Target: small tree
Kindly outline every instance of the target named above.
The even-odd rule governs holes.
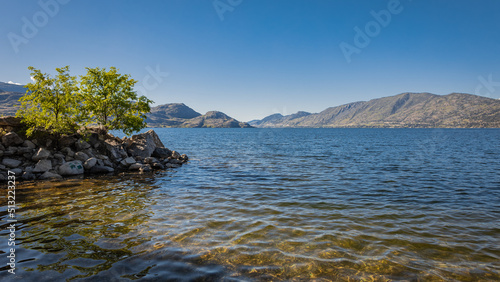
[[[80,90],[83,100],[84,108],[88,117],[88,124],[97,124],[105,130],[121,130],[128,135],[145,127],[146,113],[150,112],[150,104],[154,102],[144,96],[138,97],[133,88],[137,81],[130,78],[130,75],[120,75],[115,67],[111,67],[109,71],[104,68],[96,68],[87,68],[87,74],[81,77]]]
[[[54,79],[47,74],[31,66],[28,69],[32,71],[31,76],[34,82],[25,85],[28,89],[25,95],[20,99],[21,105],[15,116],[22,117],[24,123],[28,125],[27,135],[30,136],[38,129],[45,129],[57,134],[70,133],[74,131],[80,118],[79,113],[80,112],[77,93],[78,89],[75,77],[69,75],[69,66],[61,68],[56,68],[58,74]]]

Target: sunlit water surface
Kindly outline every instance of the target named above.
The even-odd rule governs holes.
[[[500,280],[500,130],[418,129],[156,129],[167,147],[190,155],[191,161],[183,167],[154,174],[129,174],[52,182],[18,183],[16,198],[19,207],[17,216],[16,276],[7,272],[7,213],[5,204],[1,210],[2,226],[0,279],[50,281],[123,281],[141,279],[145,281],[192,280],[204,281],[277,280],[360,280],[457,281]],[[6,203],[6,188],[0,200]]]

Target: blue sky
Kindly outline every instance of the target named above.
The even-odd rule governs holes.
[[[439,94],[462,92],[500,98],[500,0],[469,1],[393,0],[376,1],[318,0],[314,1],[278,0],[220,0],[114,1],[74,0],[10,1],[0,0],[0,81],[11,81],[24,84],[29,82],[28,65],[53,74],[56,67],[70,65],[72,75],[84,74],[86,67],[116,67],[138,80],[138,91],[159,104],[182,102],[202,113],[211,110],[219,110],[242,121],[261,118],[274,113],[290,114],[300,110],[318,112],[328,107],[407,92],[428,92]]]

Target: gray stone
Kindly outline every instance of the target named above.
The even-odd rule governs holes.
[[[184,162],[189,160],[188,156],[186,154],[182,154],[180,158],[180,160],[184,161]]]
[[[4,158],[1,163],[7,167],[11,168],[15,168],[19,166],[22,162],[22,161],[9,158]]]
[[[113,163],[109,160],[105,159],[107,160],[103,160],[103,162],[104,166],[113,167]]]
[[[10,170],[10,171],[14,172],[16,176],[18,176],[22,174],[23,173],[23,169],[19,168],[14,168]]]
[[[143,167],[143,165],[139,163],[135,163],[129,166],[129,170],[138,170]]]
[[[37,148],[36,147],[36,145],[32,142],[29,140],[25,140],[23,143],[23,147],[27,147],[33,149]]]
[[[157,147],[165,147],[154,130],[150,130],[142,134],[133,135],[131,138],[132,143],[128,147],[129,153],[133,156],[140,156],[144,158],[150,157]]]
[[[98,160],[94,157],[92,157],[85,161],[84,166],[85,169],[88,170],[89,170],[96,165],[97,161]]]
[[[107,160],[110,158],[108,156],[100,154],[96,155],[96,158],[103,160]]]
[[[97,164],[96,165],[104,166],[104,164],[103,160],[99,159],[97,159]]]
[[[24,171],[27,172],[33,172],[34,168],[35,167],[30,166],[26,166],[28,167],[25,167]]]
[[[90,170],[91,173],[110,173],[114,172],[114,170],[113,168],[108,166],[103,166],[97,165],[93,167]]]
[[[82,139],[78,139],[75,143],[75,144],[77,151],[81,151],[87,149],[91,147],[91,145]]]
[[[75,160],[74,157],[66,156],[65,159],[66,162]]]
[[[173,159],[179,159],[181,156],[178,152],[174,151],[172,151],[172,155],[171,155]]]
[[[70,161],[65,163],[60,166],[58,171],[61,175],[65,176],[70,175],[76,175],[83,174],[84,172],[84,168],[81,161],[79,160],[73,160],[75,161]]]
[[[166,148],[161,147],[157,147],[152,154],[153,157],[162,158],[166,158],[172,155],[172,151]]]
[[[76,160],[81,160],[79,161],[85,162],[88,158],[89,160],[89,156],[86,153],[82,152],[76,152],[74,157],[75,157]]]
[[[149,164],[155,163],[159,161],[156,158],[152,157],[147,157],[145,158],[144,159],[144,163]]]
[[[21,147],[17,148],[17,154],[21,155],[28,154],[33,154],[34,149],[29,147]]]
[[[152,171],[152,169],[150,165],[148,164],[146,164],[142,166],[139,170],[141,172],[148,172]]]
[[[12,152],[12,154],[16,154],[18,152],[18,148],[16,147],[10,146],[7,148],[7,152],[8,151]]]
[[[6,181],[7,179],[7,175],[6,175],[2,173],[0,173],[0,181]]]
[[[45,172],[51,169],[52,169],[52,164],[51,160],[43,159],[44,160],[39,160],[37,164],[36,164],[34,169],[33,172]]]
[[[127,153],[124,149],[121,143],[120,143],[114,139],[106,139],[104,142],[106,151],[108,156],[114,160],[117,160],[121,158],[125,158],[129,156],[128,155]]]
[[[167,162],[173,164],[177,164],[181,165],[183,162],[179,160],[175,159],[171,159]]]
[[[75,153],[70,149],[72,148],[66,147],[62,149],[61,148],[61,152],[67,156],[74,157]]]
[[[0,170],[5,170],[6,168],[7,167],[1,164],[0,165]]]
[[[53,179],[61,179],[62,177],[61,175],[47,171],[46,172],[42,174],[42,175],[38,178],[42,180]]]
[[[6,134],[1,138],[1,139],[4,146],[8,147],[14,145],[20,145],[24,143],[23,139],[18,136],[15,132],[10,132]]]
[[[50,151],[46,149],[42,148],[40,148],[34,155],[32,158],[33,161],[38,161],[40,160],[49,158],[51,155]]]
[[[129,166],[137,162],[136,161],[133,157],[128,157],[124,159],[120,162],[123,165],[128,167]]]
[[[35,180],[36,178],[36,176],[31,172],[24,172],[21,177],[24,180]]]
[[[74,145],[77,140],[78,139],[72,136],[64,135],[59,139],[59,146],[62,147],[70,147]]]
[[[156,162],[152,164],[152,168],[155,169],[163,169],[165,168],[164,165],[163,165],[160,163]]]

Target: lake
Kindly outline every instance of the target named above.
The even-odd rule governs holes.
[[[60,182],[17,183],[18,221],[15,276],[7,272],[7,206],[3,205],[0,214],[2,218],[0,279],[27,281],[123,281],[140,279],[144,281],[203,281],[304,280],[327,281],[334,280],[483,281],[500,280],[500,130],[496,129],[155,129],[166,147],[189,155],[190,161],[182,167],[152,174],[125,174],[65,180]],[[6,188],[0,199],[6,204]]]

